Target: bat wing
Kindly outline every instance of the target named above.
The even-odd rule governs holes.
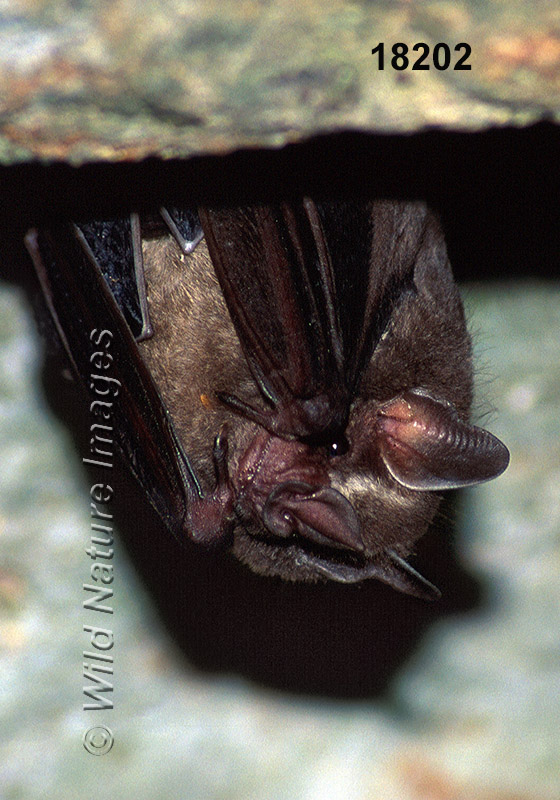
[[[111,338],[111,376],[117,381],[118,395],[112,407],[113,434],[119,448],[128,461],[135,476],[147,493],[153,506],[174,534],[180,538],[186,530],[196,534],[196,511],[204,501],[195,475],[180,445],[150,374],[139,354],[134,337],[125,318],[132,312],[132,323],[141,329],[145,327],[127,275],[136,268],[132,262],[138,253],[126,237],[135,224],[124,222],[100,223],[83,228],[68,224],[58,225],[47,230],[31,230],[26,237],[26,244],[35,266],[49,310],[74,371],[91,395],[92,355],[96,349],[90,337],[90,331],[107,330]],[[101,247],[100,238],[104,233],[111,244],[109,249]],[[209,513],[209,524],[217,521]]]
[[[258,409],[250,407],[239,398],[226,396],[222,400],[278,436],[333,440],[346,424],[350,397],[345,379],[344,358],[333,269],[315,204],[305,199],[273,206],[255,206],[230,209],[203,208],[199,211],[208,247],[220,285],[250,368],[268,408]]]
[[[414,274],[418,254],[424,243],[422,225],[423,215],[410,205],[384,201],[320,203],[317,207],[326,248],[330,255],[343,350],[345,380],[352,396],[357,392],[361,378],[375,348],[384,334],[395,311],[405,298],[415,291]]]
[[[418,225],[418,213],[404,213],[398,204],[388,202],[318,203],[307,198],[286,204],[230,209],[201,209],[200,215],[212,260],[252,373],[273,410],[271,414],[256,413],[236,398],[225,399],[274,433],[314,438],[344,429],[350,403],[373,351],[386,329],[397,305],[414,289],[414,269],[422,238]]]
[[[139,219],[136,213],[128,216],[111,220],[81,222],[75,226],[75,231],[85,250],[89,251],[110,288],[113,297],[125,319],[134,337],[138,341],[151,335],[151,328],[148,315],[144,284],[142,280],[142,255],[141,236]]]

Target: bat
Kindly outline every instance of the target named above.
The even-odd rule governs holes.
[[[104,387],[109,398],[99,412],[109,440],[113,438],[162,519],[176,537],[228,550],[255,572],[295,581],[330,580],[348,584],[374,578],[422,599],[440,596],[438,590],[406,561],[435,515],[444,490],[480,483],[502,474],[510,460],[508,450],[494,435],[469,423],[473,376],[471,344],[439,221],[424,203],[377,200],[317,202],[302,196],[282,202],[231,208],[161,209],[159,218],[142,216],[82,224],[66,223],[29,231],[25,238],[53,321],[74,372],[92,392],[103,382],[92,378],[92,360],[112,367]]]

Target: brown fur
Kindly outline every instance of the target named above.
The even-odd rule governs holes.
[[[240,431],[239,418],[215,399],[218,392],[229,391],[234,387],[244,396],[257,394],[217,281],[204,240],[197,247],[193,254],[185,255],[171,236],[143,241],[144,266],[150,317],[154,336],[138,344],[172,419],[176,431],[204,489],[209,492],[213,484],[212,445],[223,424],[227,423],[231,457],[235,459]]]

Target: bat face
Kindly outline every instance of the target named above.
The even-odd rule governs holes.
[[[136,237],[135,259],[143,261],[150,334],[132,337],[102,278],[94,277],[101,256],[80,237],[80,245],[61,231],[27,240],[60,334],[81,373],[87,369],[88,349],[75,343],[75,305],[82,309],[81,327],[104,316],[119,354],[122,383],[127,386],[117,418],[116,435],[140,482],[151,487],[151,501],[177,536],[227,548],[254,571],[295,581],[333,580],[350,584],[373,576],[416,596],[431,597],[439,593],[405,561],[428,527],[440,503],[439,491],[489,480],[504,470],[510,456],[501,441],[468,422],[472,393],[471,349],[460,298],[452,277],[439,225],[423,204],[384,201],[356,204],[317,204],[305,199],[273,206],[199,210],[205,238],[181,249],[172,235]],[[82,280],[74,282],[74,263],[81,263]],[[93,273],[89,296],[82,281]],[[73,286],[57,293],[59,280]]]

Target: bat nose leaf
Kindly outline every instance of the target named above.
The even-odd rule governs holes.
[[[286,482],[278,486],[270,493],[263,510],[263,522],[269,532],[278,537],[286,538],[294,534],[298,534],[320,545],[357,551],[363,551],[364,547],[360,532],[360,525],[356,514],[350,502],[337,491],[329,486],[315,487],[302,482]]]

